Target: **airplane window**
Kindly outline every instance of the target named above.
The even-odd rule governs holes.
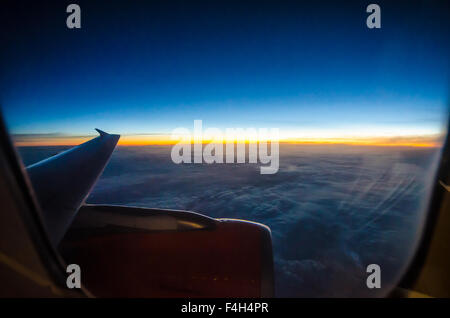
[[[49,219],[49,229],[55,228],[54,243],[62,251],[65,241],[85,238],[83,231],[74,232],[73,228],[88,223],[109,231],[124,227],[115,234],[168,229],[167,240],[189,229],[210,229],[210,219],[240,219],[267,225],[271,230],[275,297],[375,297],[384,296],[397,284],[414,251],[420,237],[426,209],[443,142],[448,132],[448,3],[435,1],[390,2],[378,1],[381,17],[368,17],[378,9],[367,10],[367,1],[330,2],[326,1],[223,1],[207,2],[151,1],[144,3],[79,1],[81,20],[71,16],[65,5],[48,3],[11,6],[12,17],[4,19],[15,29],[5,35],[7,45],[2,48],[1,110],[19,155],[28,171],[35,190],[50,200],[65,200],[81,211],[64,220]],[[38,170],[40,161],[60,155],[71,150],[70,167],[76,171],[63,185],[89,195],[84,202],[67,193],[59,194],[48,184],[65,177],[64,166],[55,165],[43,172]],[[199,239],[218,249],[240,249],[246,240],[218,235]],[[80,154],[70,149],[91,139],[120,135],[116,145],[87,145]],[[368,286],[370,264],[380,267],[382,286]],[[117,210],[104,208],[111,205],[152,209],[144,219],[141,210]],[[111,254],[125,252],[124,239],[114,241]],[[198,219],[179,217],[178,210],[202,214]],[[86,255],[95,255],[94,248],[98,242],[82,248]],[[233,277],[211,275],[211,280],[227,281]],[[87,204],[101,205],[104,209],[80,208]],[[164,242],[151,251],[164,253]],[[177,286],[182,279],[177,275],[171,282]],[[105,263],[96,263],[93,268],[104,268]],[[197,254],[185,255],[187,262]],[[92,288],[103,282],[91,282]],[[243,281],[252,275],[242,274]]]

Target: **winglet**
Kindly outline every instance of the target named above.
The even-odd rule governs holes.
[[[109,134],[97,128],[94,129],[99,133],[101,137],[108,135],[109,135]]]

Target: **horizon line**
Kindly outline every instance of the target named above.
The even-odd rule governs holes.
[[[417,138],[393,137],[391,138],[321,138],[313,139],[309,138],[297,139],[282,139],[278,140],[279,144],[296,145],[335,145],[358,146],[393,147],[437,148],[441,147],[443,140],[438,138]],[[18,147],[68,146],[73,147],[92,139],[92,137],[86,137],[68,140],[39,140],[17,141],[13,140],[14,145]],[[121,138],[116,146],[124,147],[131,146],[135,147],[146,146],[172,146],[176,144],[189,144],[194,145],[194,142],[181,142],[178,140],[129,140]],[[229,141],[215,142],[224,145],[228,143],[241,144],[250,144],[259,143],[264,141],[233,140],[233,142]],[[204,140],[201,145],[206,145],[214,142],[211,140]]]

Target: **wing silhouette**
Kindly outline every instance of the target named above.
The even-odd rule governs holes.
[[[61,153],[27,167],[28,176],[32,184],[43,214],[43,218],[51,240],[56,245],[59,243],[70,225],[80,207],[85,201],[91,190],[102,173],[121,135],[109,134],[96,128],[100,135],[97,137]]]

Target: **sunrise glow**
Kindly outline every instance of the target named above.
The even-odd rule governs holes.
[[[439,147],[443,139],[443,135],[428,135],[430,136],[390,137],[338,138],[281,138],[278,142],[287,144],[336,145],[371,146],[394,147]],[[14,142],[18,146],[75,146],[96,137],[94,136],[86,136],[86,137],[34,138],[20,138]],[[118,146],[152,146],[173,145],[179,142],[179,140],[172,140],[168,135],[123,135],[119,141]],[[224,140],[223,143],[237,142],[238,143],[260,142],[260,140]],[[204,145],[213,141],[211,140],[203,140]]]

